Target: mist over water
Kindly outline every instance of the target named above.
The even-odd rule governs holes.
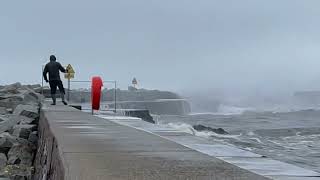
[[[208,139],[213,142],[231,145],[246,150],[275,159],[302,167],[320,172],[320,158],[319,154],[320,150],[320,111],[318,97],[316,92],[306,92],[306,94],[298,95],[293,92],[287,94],[283,93],[267,94],[242,94],[238,93],[232,94],[212,92],[202,93],[185,93],[186,97],[189,98],[192,105],[192,113],[185,116],[161,116],[158,120],[160,124],[165,124],[170,127],[181,130],[194,135]],[[209,131],[198,131],[193,128],[194,125],[202,125],[213,128],[222,128],[230,134],[224,135]]]

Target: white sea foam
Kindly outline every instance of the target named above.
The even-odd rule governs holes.
[[[218,108],[217,112],[195,112],[188,115],[238,115],[242,114],[247,111],[257,111],[253,108],[247,107],[240,107],[225,105],[220,105]]]
[[[232,106],[224,105],[220,105],[218,109],[218,113],[221,114],[225,115],[229,115],[242,114],[247,111],[255,111],[255,109],[254,108],[246,107],[240,107]]]
[[[263,144],[261,140],[258,138],[250,138],[248,139],[254,140],[261,144]]]
[[[167,126],[173,128],[180,131],[195,135],[196,136],[207,138],[213,137],[224,138],[230,138],[237,139],[243,134],[235,135],[231,135],[219,134],[209,131],[198,131],[194,129],[192,125],[185,123],[169,123],[164,126]]]
[[[183,123],[169,123],[164,125],[167,126],[183,132],[184,132],[195,135],[195,131],[193,127],[189,124]]]

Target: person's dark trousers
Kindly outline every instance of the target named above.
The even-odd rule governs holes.
[[[63,84],[61,80],[51,80],[53,81],[49,81],[50,86],[51,90],[51,95],[53,103],[52,105],[55,105],[56,103],[56,92],[58,86],[61,96],[62,101],[65,105],[68,103],[66,103],[64,98],[65,94],[65,90],[63,86]]]

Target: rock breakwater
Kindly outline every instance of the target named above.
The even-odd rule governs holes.
[[[0,178],[5,178],[17,180],[31,180],[33,176],[34,168],[33,169],[34,160],[37,148],[38,130],[39,112],[41,96],[33,90],[39,86],[24,86],[19,83],[9,85],[0,87]]]

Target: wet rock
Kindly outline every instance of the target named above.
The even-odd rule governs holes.
[[[33,89],[27,87],[23,87],[20,89],[20,93],[23,97],[23,102],[26,103],[33,102],[37,102],[41,99],[39,94],[34,91]]]
[[[5,154],[4,153],[0,153],[0,169],[4,169],[4,168],[7,164],[7,158]]]
[[[8,120],[8,117],[3,115],[0,115],[0,122],[2,122]]]
[[[0,90],[0,94],[8,94],[6,93],[16,94],[20,92],[17,90],[23,86],[19,83],[13,83],[15,84],[8,85],[4,87]]]
[[[38,131],[33,131],[35,132],[31,132],[28,138],[28,141],[33,144],[36,145],[38,141]]]
[[[14,136],[26,139],[28,139],[30,134],[32,133],[30,132],[37,130],[37,129],[36,125],[16,125],[13,127],[13,131],[12,135],[14,135]]]
[[[7,138],[11,136],[9,133],[3,133],[1,134],[0,135],[0,149],[1,149],[0,151],[3,153],[7,153],[8,150],[12,147],[15,142],[14,139],[16,138]]]
[[[31,146],[31,145],[28,141],[28,140],[16,137],[13,136],[6,132],[1,134],[0,135],[0,152],[5,153],[7,153],[11,147],[14,147],[12,146],[21,144],[23,145],[27,145]]]
[[[11,108],[7,108],[6,111],[10,114],[14,113],[13,112],[13,109]]]
[[[33,157],[34,153],[33,154],[33,149],[31,146],[27,145],[19,144],[21,145],[15,145],[9,150],[8,155],[8,164],[13,165],[21,165],[32,166]]]
[[[1,96],[0,99],[0,107],[4,107],[14,109],[18,106],[17,105],[21,104],[21,99],[14,97],[7,98],[5,99],[1,99]]]
[[[20,122],[18,118],[10,118],[7,116],[3,116],[1,117],[0,115],[0,120],[1,118],[2,122],[0,122],[0,133],[6,132],[7,131],[11,131],[14,126]]]
[[[34,168],[29,166],[23,165],[7,165],[0,173],[0,175],[8,177],[12,180],[31,180],[32,173],[34,170]]]
[[[23,125],[30,124],[36,120],[23,116],[17,115],[8,114],[10,115],[0,115],[0,133],[7,132],[13,132],[13,127],[18,124],[19,124]]]
[[[23,125],[34,124],[32,123],[36,120],[35,119],[29,118],[25,116],[16,115],[17,117],[15,118],[20,118],[20,123],[18,124]]]
[[[5,107],[0,107],[0,115],[3,115],[8,114],[7,108]]]
[[[25,105],[19,104],[21,105],[18,105],[15,109],[13,113],[15,115],[20,115],[25,116],[30,118],[35,119],[39,117],[39,106],[35,105],[29,105],[31,104]]]
[[[213,132],[217,134],[229,134],[229,133],[225,131],[225,130],[221,128],[217,128],[217,129],[201,125],[194,125],[193,128],[198,131],[206,131]]]
[[[7,86],[0,90],[0,106],[2,107],[11,108],[15,109],[17,105],[22,104],[34,103],[38,103],[42,97],[38,94],[32,89],[26,86],[21,86],[21,84],[17,84],[19,85],[11,85]]]
[[[11,180],[26,180],[24,176],[16,176],[18,175],[11,177]]]
[[[23,176],[19,176],[15,175],[17,176],[11,177],[11,180],[30,180],[30,178]]]
[[[125,115],[128,116],[141,118],[142,120],[150,123],[155,124],[155,121],[154,121],[152,116],[150,114],[148,110],[127,110],[126,112],[125,110]]]
[[[8,99],[15,102],[20,103],[22,103],[24,98],[22,94],[2,94],[4,95],[0,95],[0,100]]]
[[[34,89],[41,88],[41,85],[39,84],[34,84],[32,85],[24,85],[21,87],[27,87],[34,90]]]
[[[32,89],[37,93],[40,94],[42,94],[44,88],[40,87]]]

